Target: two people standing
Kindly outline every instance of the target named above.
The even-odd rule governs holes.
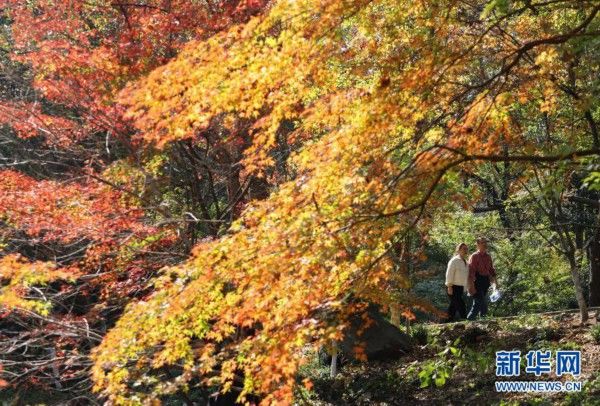
[[[448,312],[448,321],[454,321],[457,311],[462,319],[474,320],[478,316],[484,317],[487,313],[487,300],[486,298],[489,287],[493,284],[497,287],[496,271],[493,266],[492,258],[487,251],[487,240],[482,237],[477,239],[477,251],[471,255],[467,262],[468,250],[467,244],[463,243],[459,244],[456,249],[455,254],[449,261],[446,273],[446,281],[447,291],[450,301]],[[464,292],[465,288],[473,298],[472,307],[467,315],[464,299]]]

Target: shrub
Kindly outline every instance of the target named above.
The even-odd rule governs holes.
[[[600,344],[600,324],[595,324],[597,325],[592,326],[590,330],[590,333],[592,337],[597,344]]]
[[[424,345],[427,344],[429,336],[429,332],[428,331],[424,326],[419,324],[415,326],[412,330],[411,335],[415,342],[416,342],[420,345]]]

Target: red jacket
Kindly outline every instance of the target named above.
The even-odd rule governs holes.
[[[488,252],[482,252],[476,251],[478,252],[473,253],[469,259],[469,282],[474,282],[476,273],[485,276],[496,277],[496,272],[493,266],[492,259]]]

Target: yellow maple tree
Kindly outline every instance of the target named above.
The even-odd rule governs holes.
[[[94,376],[96,388],[118,404],[158,401],[161,396],[188,388],[192,380],[228,390],[242,374],[241,401],[249,394],[261,394],[264,404],[291,402],[296,375],[306,345],[320,346],[342,338],[350,315],[364,308],[364,303],[423,305],[403,291],[409,280],[395,268],[390,254],[406,233],[418,227],[426,227],[432,210],[449,199],[459,199],[444,181],[455,171],[479,161],[559,161],[598,153],[598,146],[583,138],[583,126],[564,133],[565,143],[548,149],[523,129],[544,114],[556,114],[556,126],[570,126],[557,111],[558,100],[571,100],[559,91],[569,63],[568,55],[598,33],[598,2],[508,2],[409,1],[279,0],[262,15],[204,41],[190,43],[175,61],[158,69],[122,93],[122,100],[145,142],[162,146],[179,139],[191,139],[218,115],[252,120],[252,146],[245,151],[243,170],[261,175],[273,165],[272,153],[282,121],[289,120],[295,124],[289,140],[302,144],[289,160],[295,177],[277,186],[268,199],[251,203],[225,237],[198,245],[187,262],[166,270],[152,299],[132,305],[95,352]],[[570,101],[575,111],[583,116],[587,106]],[[529,123],[517,117],[524,110],[532,112]],[[513,152],[509,157],[504,152],[508,145]],[[164,370],[176,369],[174,378]],[[392,279],[399,288],[389,289]]]

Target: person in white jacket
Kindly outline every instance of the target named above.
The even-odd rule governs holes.
[[[464,291],[468,283],[469,270],[466,258],[468,257],[468,246],[464,243],[460,243],[457,247],[454,255],[450,260],[447,267],[445,283],[450,302],[448,309],[448,317],[447,321],[451,322],[455,320],[456,311],[458,312],[461,318],[465,319],[467,315],[466,306],[464,300]]]

